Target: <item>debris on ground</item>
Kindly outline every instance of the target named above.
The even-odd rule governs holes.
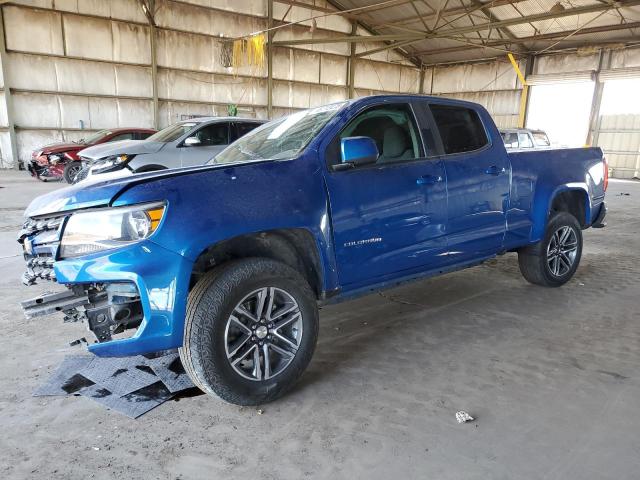
[[[630,193],[626,192],[620,192],[622,193],[618,193],[617,196],[630,196]]]
[[[169,353],[164,355],[149,358],[142,356],[119,358],[104,358],[87,355],[75,355],[67,356],[48,381],[34,392],[33,396],[60,396],[79,395],[97,402],[108,408],[119,412],[131,418],[136,418],[175,396],[178,392],[195,387],[183,368],[177,353]]]
[[[460,411],[456,412],[456,418],[457,422],[460,423],[460,424],[476,420],[470,414],[464,411]]]

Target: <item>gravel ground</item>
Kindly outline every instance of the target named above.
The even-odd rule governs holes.
[[[82,335],[77,325],[65,325],[56,317],[29,322],[23,318],[18,301],[40,294],[38,287],[24,288],[18,280],[24,265],[15,237],[24,207],[32,197],[62,185],[37,183],[22,172],[0,173],[0,318],[5,340],[0,356],[0,473],[10,479],[141,478],[221,478],[289,479],[312,478],[387,479],[392,478],[477,479],[636,479],[640,470],[640,416],[637,409],[640,396],[640,266],[636,260],[640,247],[640,183],[612,181],[608,192],[609,226],[603,230],[586,230],[584,258],[575,278],[562,289],[545,289],[527,284],[519,273],[515,254],[509,254],[477,267],[322,309],[320,339],[314,360],[298,386],[283,399],[258,409],[230,406],[208,396],[196,394],[166,403],[134,421],[83,398],[31,397],[31,393],[50,375],[66,354],[82,352],[66,344]],[[460,426],[454,418],[457,410],[467,410],[477,420]]]

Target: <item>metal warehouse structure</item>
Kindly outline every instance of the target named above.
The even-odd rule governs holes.
[[[605,83],[622,78],[640,78],[640,0],[431,0],[341,1],[305,0],[27,0],[1,2],[0,60],[2,64],[0,83],[0,166],[13,167],[37,146],[54,141],[78,139],[95,130],[119,126],[162,127],[188,116],[226,114],[229,105],[237,106],[240,115],[264,118],[279,116],[299,109],[348,98],[384,92],[421,93],[468,99],[485,105],[501,127],[524,124],[529,86],[567,82],[594,82],[588,141],[603,146],[616,176],[629,177],[640,175],[640,113],[621,116],[600,115],[600,106]],[[225,49],[230,39],[246,37],[261,31],[267,38],[265,65],[228,66]],[[527,82],[522,82],[506,54],[511,53]]]

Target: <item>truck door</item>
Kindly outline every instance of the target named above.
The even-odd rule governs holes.
[[[374,278],[383,281],[385,276],[395,277],[404,272],[411,274],[413,270],[424,270],[426,265],[436,267],[441,264],[446,253],[446,184],[442,160],[433,157],[435,147],[424,142],[410,103],[371,105],[352,119],[330,143],[325,154],[329,170],[326,179],[329,195],[339,279],[343,286],[357,288],[358,284],[370,283]],[[355,136],[365,136],[374,138],[380,154],[377,163],[336,172],[330,167],[340,162],[340,139]]]
[[[438,103],[431,101],[429,105],[440,137],[444,166],[447,178],[448,200],[448,232],[447,239],[449,248],[448,261],[454,263],[496,253],[502,249],[506,225],[506,211],[509,197],[510,181],[510,163],[503,147],[496,143],[501,141],[499,136],[494,139],[496,145],[492,145],[482,119],[477,110],[469,107]]]

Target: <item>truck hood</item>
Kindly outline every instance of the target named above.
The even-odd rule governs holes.
[[[144,140],[125,140],[121,141],[101,144],[89,147],[84,149],[79,152],[79,156],[93,160],[97,160],[111,156],[123,154],[133,155],[149,153],[155,153],[164,147],[167,144],[163,142],[152,142]]]
[[[185,175],[194,175],[205,174],[214,170],[222,170],[248,164],[264,162],[271,162],[275,160],[263,160],[259,159],[244,162],[188,167],[177,169],[163,170],[140,174],[122,176],[119,178],[101,179],[99,175],[96,181],[87,181],[66,187],[35,198],[26,209],[24,216],[29,217],[52,216],[65,212],[82,209],[109,206],[124,191],[136,185],[152,182],[156,180]]]

